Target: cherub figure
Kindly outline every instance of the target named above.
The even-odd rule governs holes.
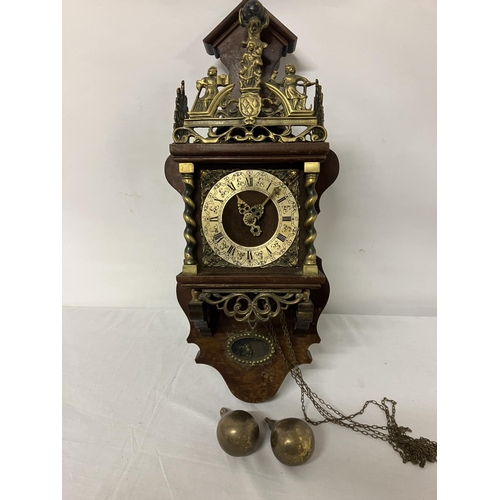
[[[287,64],[285,67],[285,76],[281,82],[277,82],[276,79],[278,71],[274,71],[271,77],[270,84],[283,88],[283,92],[289,101],[293,110],[302,110],[306,109],[305,107],[307,96],[305,92],[303,93],[298,90],[296,86],[301,86],[304,88],[315,85],[319,82],[312,82],[302,76],[296,74],[296,68],[291,64]]]

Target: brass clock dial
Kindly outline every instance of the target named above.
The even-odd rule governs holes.
[[[240,170],[229,173],[216,182],[207,193],[202,206],[201,215],[201,224],[206,242],[215,254],[224,261],[237,267],[250,268],[263,267],[275,262],[288,251],[296,239],[299,231],[299,207],[295,196],[283,180],[268,171],[260,170]],[[297,172],[292,170],[292,177],[297,177]]]

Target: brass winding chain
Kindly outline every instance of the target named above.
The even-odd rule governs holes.
[[[399,426],[395,420],[396,408],[396,401],[384,397],[380,403],[374,400],[368,400],[358,412],[346,416],[328,404],[309,388],[303,378],[301,370],[297,361],[283,311],[280,315],[280,321],[285,341],[286,356],[274,330],[272,323],[266,324],[277,349],[284,360],[293,378],[301,390],[301,399],[302,411],[307,422],[314,425],[331,422],[376,439],[389,442],[395,451],[399,453],[404,463],[409,462],[424,468],[426,462],[437,462],[437,442],[421,437],[417,439],[406,435],[407,432],[412,432],[410,428]],[[386,414],[387,426],[371,425],[358,422],[354,419],[363,414],[370,404],[377,406]],[[307,414],[305,404],[305,397],[307,397],[324,420],[312,421]]]

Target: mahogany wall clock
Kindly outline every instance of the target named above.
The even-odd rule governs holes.
[[[177,298],[189,321],[188,341],[200,347],[196,361],[217,368],[234,396],[248,402],[264,402],[276,393],[290,368],[290,362],[279,347],[284,344],[298,364],[311,363],[308,346],[321,341],[317,330],[318,319],[329,297],[329,285],[314,245],[320,196],[336,180],[340,164],[326,141],[322,88],[318,80],[299,75],[294,65],[286,64],[280,77],[280,59],[295,50],[297,37],[256,0],[242,1],[204,40],[206,51],[222,61],[228,74],[220,74],[213,65],[198,81],[186,86],[183,81],[177,91],[173,138],[165,168],[167,180],[184,197],[185,243],[183,270],[177,277]],[[187,95],[190,91],[196,96],[190,109]]]

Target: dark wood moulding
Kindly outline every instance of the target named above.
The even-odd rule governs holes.
[[[329,152],[329,143],[323,142],[302,142],[298,143],[261,143],[257,145],[252,143],[206,144],[170,144],[170,152],[174,161],[178,163],[214,163],[222,161],[238,163],[269,162],[280,162],[315,161],[322,162],[326,160]]]

